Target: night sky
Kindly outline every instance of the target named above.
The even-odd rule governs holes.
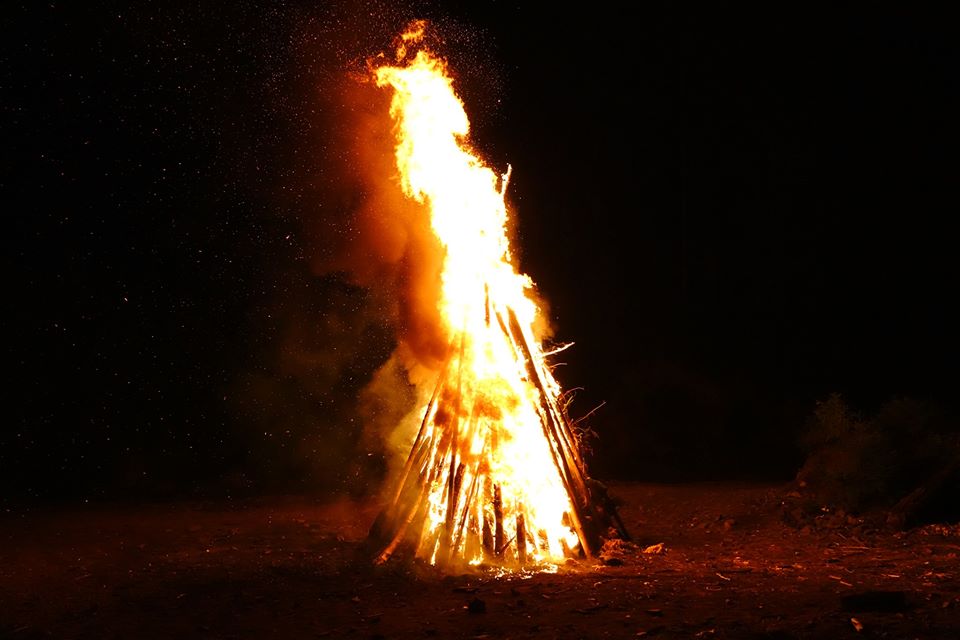
[[[366,57],[385,50],[409,18],[432,19],[473,125],[473,144],[496,169],[514,168],[509,197],[516,219],[518,260],[548,302],[558,341],[575,343],[555,373],[565,388],[578,390],[569,412],[593,430],[591,470],[598,477],[648,480],[787,479],[800,463],[797,438],[816,401],[835,391],[866,413],[897,396],[912,396],[957,412],[956,237],[960,39],[954,20],[913,10],[782,8],[742,10],[661,2],[640,3],[627,14],[612,3],[588,4],[578,13],[545,12],[538,4],[483,1],[455,10],[446,3],[26,3],[5,9],[8,32],[0,58],[0,107],[3,111],[2,208],[6,224],[5,415],[0,440],[0,499],[9,504],[63,500],[160,499],[278,492],[363,495],[377,489],[384,453],[364,424],[392,419],[360,407],[360,393],[396,345],[390,300],[330,266],[355,237],[350,215],[363,196],[342,141],[356,135],[358,117],[347,88]]]

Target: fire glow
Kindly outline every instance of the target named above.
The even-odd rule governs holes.
[[[421,45],[426,23],[417,21],[401,37],[394,63],[371,66],[377,86],[392,91],[390,110],[396,138],[396,165],[404,194],[429,208],[431,229],[444,249],[438,310],[450,342],[447,359],[428,397],[416,409],[420,426],[390,501],[376,526],[384,543],[378,559],[382,563],[404,544],[419,557],[439,565],[488,563],[504,566],[544,564],[579,554],[590,556],[596,543],[597,514],[590,508],[590,493],[579,446],[561,404],[562,390],[552,374],[536,330],[543,320],[533,294],[533,281],[515,268],[507,234],[508,212],[505,199],[511,168],[501,176],[484,164],[468,145],[469,122],[445,63]]]

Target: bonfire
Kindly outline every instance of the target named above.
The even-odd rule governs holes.
[[[627,533],[602,485],[588,477],[579,437],[568,416],[564,393],[553,375],[549,358],[562,348],[546,351],[541,328],[545,326],[530,277],[517,270],[507,237],[509,213],[505,198],[511,167],[500,175],[484,163],[469,145],[469,122],[445,61],[432,53],[423,43],[426,22],[416,21],[400,36],[393,61],[382,57],[371,62],[370,69],[377,86],[392,92],[390,111],[396,138],[396,166],[404,194],[429,208],[431,228],[444,250],[437,312],[450,339],[445,362],[415,411],[420,421],[404,465],[390,486],[388,501],[370,533],[377,546],[376,561],[383,563],[400,551],[444,567],[484,564],[506,568],[546,566],[572,557],[594,557],[607,537],[627,538]]]

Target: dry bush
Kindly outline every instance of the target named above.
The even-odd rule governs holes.
[[[838,393],[818,402],[801,436],[801,443],[807,454],[806,461],[798,472],[792,497],[798,498],[793,506],[793,519],[802,520],[802,516],[840,511],[846,514],[863,514],[893,509],[899,501],[927,483],[943,470],[951,469],[959,453],[956,426],[936,404],[908,397],[894,398],[883,404],[875,414],[865,417],[849,406]],[[946,494],[931,499],[950,500]],[[934,489],[943,492],[939,483]]]

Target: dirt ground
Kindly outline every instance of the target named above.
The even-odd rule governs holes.
[[[622,545],[601,559],[570,563],[554,573],[447,575],[404,559],[373,567],[363,542],[377,511],[376,503],[322,502],[306,498],[145,506],[108,506],[16,512],[0,515],[0,638],[694,638],[960,638],[960,538],[957,527],[929,526],[905,532],[871,530],[855,519],[802,528],[783,522],[783,486],[610,484],[611,494],[623,502],[621,513],[636,545]]]

